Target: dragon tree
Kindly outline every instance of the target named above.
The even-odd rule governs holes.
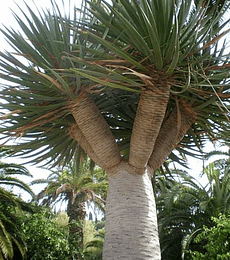
[[[13,140],[14,153],[31,161],[51,165],[67,164],[72,158],[76,150],[86,153],[93,161],[108,173],[109,187],[106,207],[106,229],[103,259],[160,259],[160,251],[155,204],[151,180],[154,173],[168,158],[181,163],[185,155],[196,155],[206,140],[214,141],[219,140],[229,141],[229,81],[230,55],[225,51],[227,44],[223,39],[229,31],[226,13],[229,9],[229,1],[221,1],[221,5],[215,4],[210,6],[208,1],[176,0],[113,0],[109,1],[99,0],[90,1],[84,0],[80,8],[65,13],[53,2],[52,9],[40,10],[26,4],[14,13],[20,29],[6,28],[1,30],[14,51],[2,51],[0,55],[0,75],[4,82],[1,87],[0,97],[2,110],[0,131],[2,143]]]

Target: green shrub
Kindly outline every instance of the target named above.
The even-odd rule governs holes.
[[[73,235],[68,233],[66,225],[59,224],[60,220],[60,217],[55,217],[55,214],[48,212],[44,213],[38,213],[30,215],[28,214],[23,216],[23,221],[22,226],[24,234],[24,239],[27,246],[27,250],[26,259],[35,260],[64,260],[75,259],[74,256],[78,256],[82,254],[82,250],[78,247],[78,243],[79,239],[76,233]]]
[[[208,227],[204,226],[201,233],[196,236],[195,241],[197,243],[203,242],[207,242],[206,243],[203,247],[205,249],[205,253],[198,252],[196,251],[190,252],[191,256],[193,260],[229,260],[230,258],[230,216],[228,217],[220,213],[219,218],[212,217],[213,224],[215,224],[210,228],[206,228]]]

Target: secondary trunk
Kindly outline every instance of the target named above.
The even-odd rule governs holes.
[[[197,115],[193,110],[190,104],[186,103],[186,101],[182,100],[177,109],[174,110],[163,124],[159,132],[153,151],[148,162],[149,166],[154,170],[161,166],[169,155],[191,127]]]
[[[123,167],[119,167],[116,174],[109,174],[109,186],[106,204],[106,231],[103,255],[103,260],[116,260],[123,259],[130,260],[142,259],[160,260],[160,249],[158,235],[157,220],[154,195],[150,178],[146,168],[145,174],[138,175],[133,168],[128,166],[128,164],[122,163]]]
[[[104,169],[111,168],[119,164],[121,160],[120,155],[119,147],[115,141],[115,138],[112,134],[108,125],[106,121],[101,114],[98,108],[90,97],[88,93],[81,92],[76,100],[72,103],[70,107],[77,126],[81,133],[80,139],[85,139],[84,143],[87,147],[86,153],[90,151],[91,154],[89,156],[93,155],[93,160],[97,160],[94,162],[98,164],[97,157],[101,162],[105,162],[104,166],[102,166]],[[85,149],[86,147],[81,147]]]
[[[141,95],[135,119],[130,142],[130,146],[129,163],[138,169],[142,169],[146,166],[151,154],[164,117],[166,108],[168,103],[169,91],[167,87],[166,88],[158,89],[154,91],[143,91]]]

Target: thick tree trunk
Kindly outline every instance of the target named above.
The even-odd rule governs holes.
[[[130,142],[130,153],[128,162],[121,159],[118,147],[107,123],[96,106],[87,93],[80,93],[77,100],[71,104],[70,108],[77,124],[71,127],[69,131],[71,137],[77,141],[89,156],[107,172],[109,177],[109,187],[106,205],[106,227],[105,242],[103,252],[103,260],[117,260],[121,259],[130,260],[161,260],[158,233],[155,200],[150,176],[150,170],[152,171],[161,165],[176,145],[191,126],[196,115],[190,105],[185,101],[181,100],[176,110],[165,120],[164,119],[169,96],[169,87],[166,83],[166,88],[157,88],[157,92],[145,91],[141,96]]]
[[[133,168],[124,163],[123,167],[119,167],[116,174],[109,174],[109,187],[106,205],[106,230],[104,247],[103,252],[103,260],[120,260],[118,259],[133,260],[138,259],[142,260],[146,259],[156,260],[160,260],[160,249],[158,235],[157,220],[154,195],[150,177],[146,169],[145,173],[141,175],[137,174]]]

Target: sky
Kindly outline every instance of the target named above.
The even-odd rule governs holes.
[[[44,8],[51,8],[51,4],[50,0],[36,0],[38,1],[30,0],[2,0],[1,2],[0,15],[0,24],[1,28],[4,25],[8,27],[9,26],[15,28],[17,28],[17,23],[14,18],[12,14],[12,9],[16,14],[20,13],[19,9],[17,5],[24,11],[26,10],[24,2],[30,6],[32,8],[34,5],[35,7],[34,2],[36,2],[36,6],[39,7],[46,9]],[[70,2],[70,6],[80,6],[81,2],[81,0],[55,0],[56,4],[58,4],[61,8],[63,5],[63,1],[65,4],[66,9],[69,5],[69,1]],[[6,47],[7,48],[8,47],[4,41],[3,42],[2,34],[0,37],[0,47],[1,49]]]
[[[17,28],[17,24],[12,14],[11,9],[18,14],[18,8],[14,0],[1,0],[0,17],[0,27],[2,28],[4,24],[7,27]],[[202,172],[202,168],[203,164],[202,161],[194,160],[196,159],[189,158],[189,164],[188,164],[191,169],[189,172],[191,174],[198,179],[200,173]],[[46,178],[50,171],[36,167],[37,166],[26,165],[30,172],[34,175],[35,179],[42,178]],[[71,6],[75,5],[79,6],[82,0],[60,0],[56,0],[56,2],[60,7],[64,1],[67,7],[71,1]],[[4,39],[3,35],[0,32],[0,51],[6,50],[10,50],[10,47]],[[45,8],[50,8],[51,6],[50,0],[37,0],[35,5]],[[6,162],[12,162],[20,164],[25,161],[19,159],[15,159],[9,158]],[[25,10],[24,6],[24,1],[22,0],[16,0],[18,6]],[[33,0],[24,0],[29,6],[34,6]],[[206,151],[210,151],[215,148],[210,144],[206,146]],[[41,187],[37,186],[33,188],[35,192],[39,191]],[[30,179],[22,179],[26,182],[30,182]],[[206,183],[204,179],[200,182]]]

